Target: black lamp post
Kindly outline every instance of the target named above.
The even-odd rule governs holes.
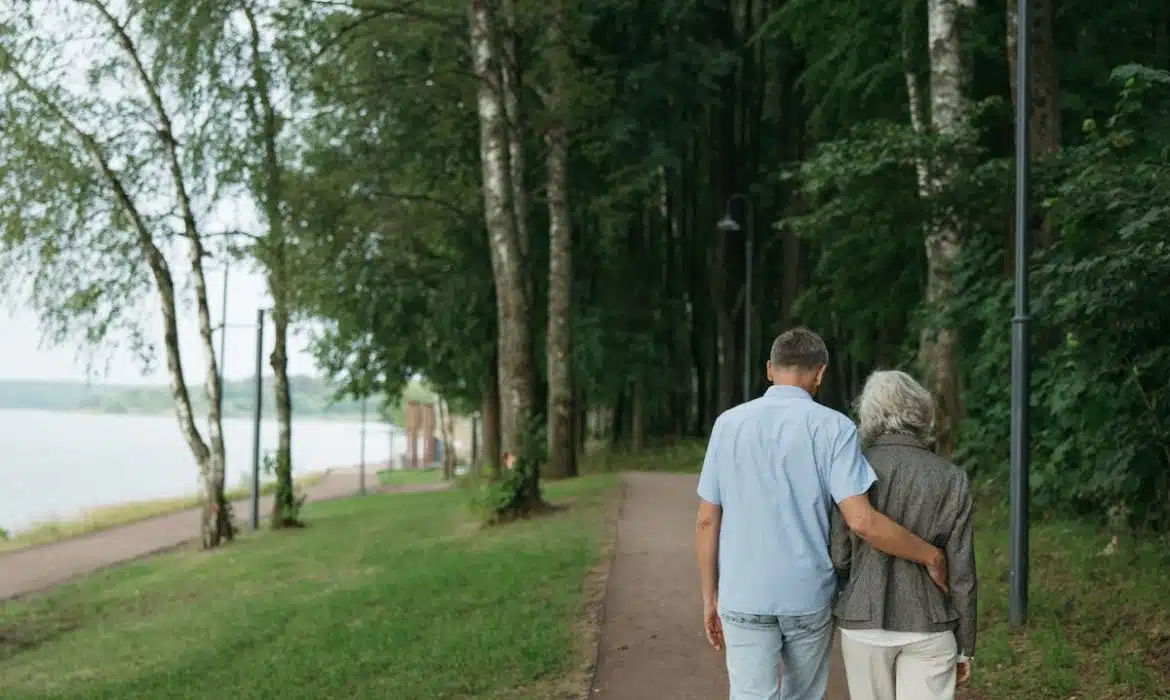
[[[727,201],[723,218],[716,225],[717,229],[723,232],[732,233],[740,231],[741,227],[732,214],[732,203],[738,199],[744,204],[746,218],[745,255],[744,341],[743,394],[743,402],[751,401],[751,367],[753,362],[751,341],[752,307],[753,251],[753,220],[751,202],[746,196],[737,193],[731,195]]]
[[[1015,311],[1012,321],[1011,350],[1011,506],[1009,621],[1013,625],[1021,625],[1027,620],[1028,567],[1029,563],[1029,403],[1030,399],[1029,342],[1029,244],[1030,206],[1029,195],[1030,165],[1031,49],[1030,42],[1031,0],[1018,0],[1016,139],[1015,297]]]
[[[252,531],[259,530],[259,510],[261,455],[261,430],[263,399],[262,375],[263,367],[264,329],[266,311],[262,308],[257,310],[257,316],[254,328],[256,333],[256,348],[254,380],[253,432],[252,453],[252,470],[250,484],[250,506],[249,519]],[[227,330],[232,328],[249,329],[254,327],[246,324],[231,324],[223,322],[217,327],[221,334],[221,355],[223,354],[224,340]],[[222,400],[224,382],[223,363],[221,358],[219,381]]]

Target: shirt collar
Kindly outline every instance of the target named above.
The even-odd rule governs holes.
[[[899,432],[886,432],[874,438],[872,442],[872,446],[885,445],[889,446],[892,445],[919,448],[927,451],[931,451],[930,447],[916,436],[909,433]]]
[[[773,385],[768,388],[764,395],[770,398],[779,398],[783,399],[790,398],[795,398],[812,399],[811,395],[804,389],[796,386],[788,385]]]

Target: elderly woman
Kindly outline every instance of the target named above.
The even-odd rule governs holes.
[[[841,646],[852,700],[953,700],[956,686],[969,678],[976,637],[977,584],[973,547],[971,499],[967,474],[929,449],[934,427],[934,402],[930,393],[910,376],[900,371],[880,371],[869,376],[857,404],[860,433],[867,458],[879,478],[869,493],[873,506],[920,537],[944,549],[949,565],[949,596],[936,587],[920,565],[890,557],[850,534],[839,512],[834,512],[830,552],[843,586],[833,610],[842,634]]]

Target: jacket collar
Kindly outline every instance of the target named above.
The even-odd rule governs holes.
[[[898,446],[911,447],[931,451],[930,447],[913,434],[901,432],[886,432],[875,438],[872,442],[872,446]]]

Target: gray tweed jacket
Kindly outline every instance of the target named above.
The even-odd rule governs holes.
[[[944,550],[949,571],[950,597],[946,596],[933,584],[922,566],[884,554],[851,534],[838,510],[834,508],[831,529],[831,556],[843,585],[833,611],[840,627],[848,629],[880,629],[911,632],[938,632],[954,629],[960,652],[973,656],[976,641],[977,583],[972,527],[972,505],[968,478],[964,471],[934,453],[915,437],[897,432],[878,437],[864,453],[879,479],[868,495],[875,508],[927,541]]]

